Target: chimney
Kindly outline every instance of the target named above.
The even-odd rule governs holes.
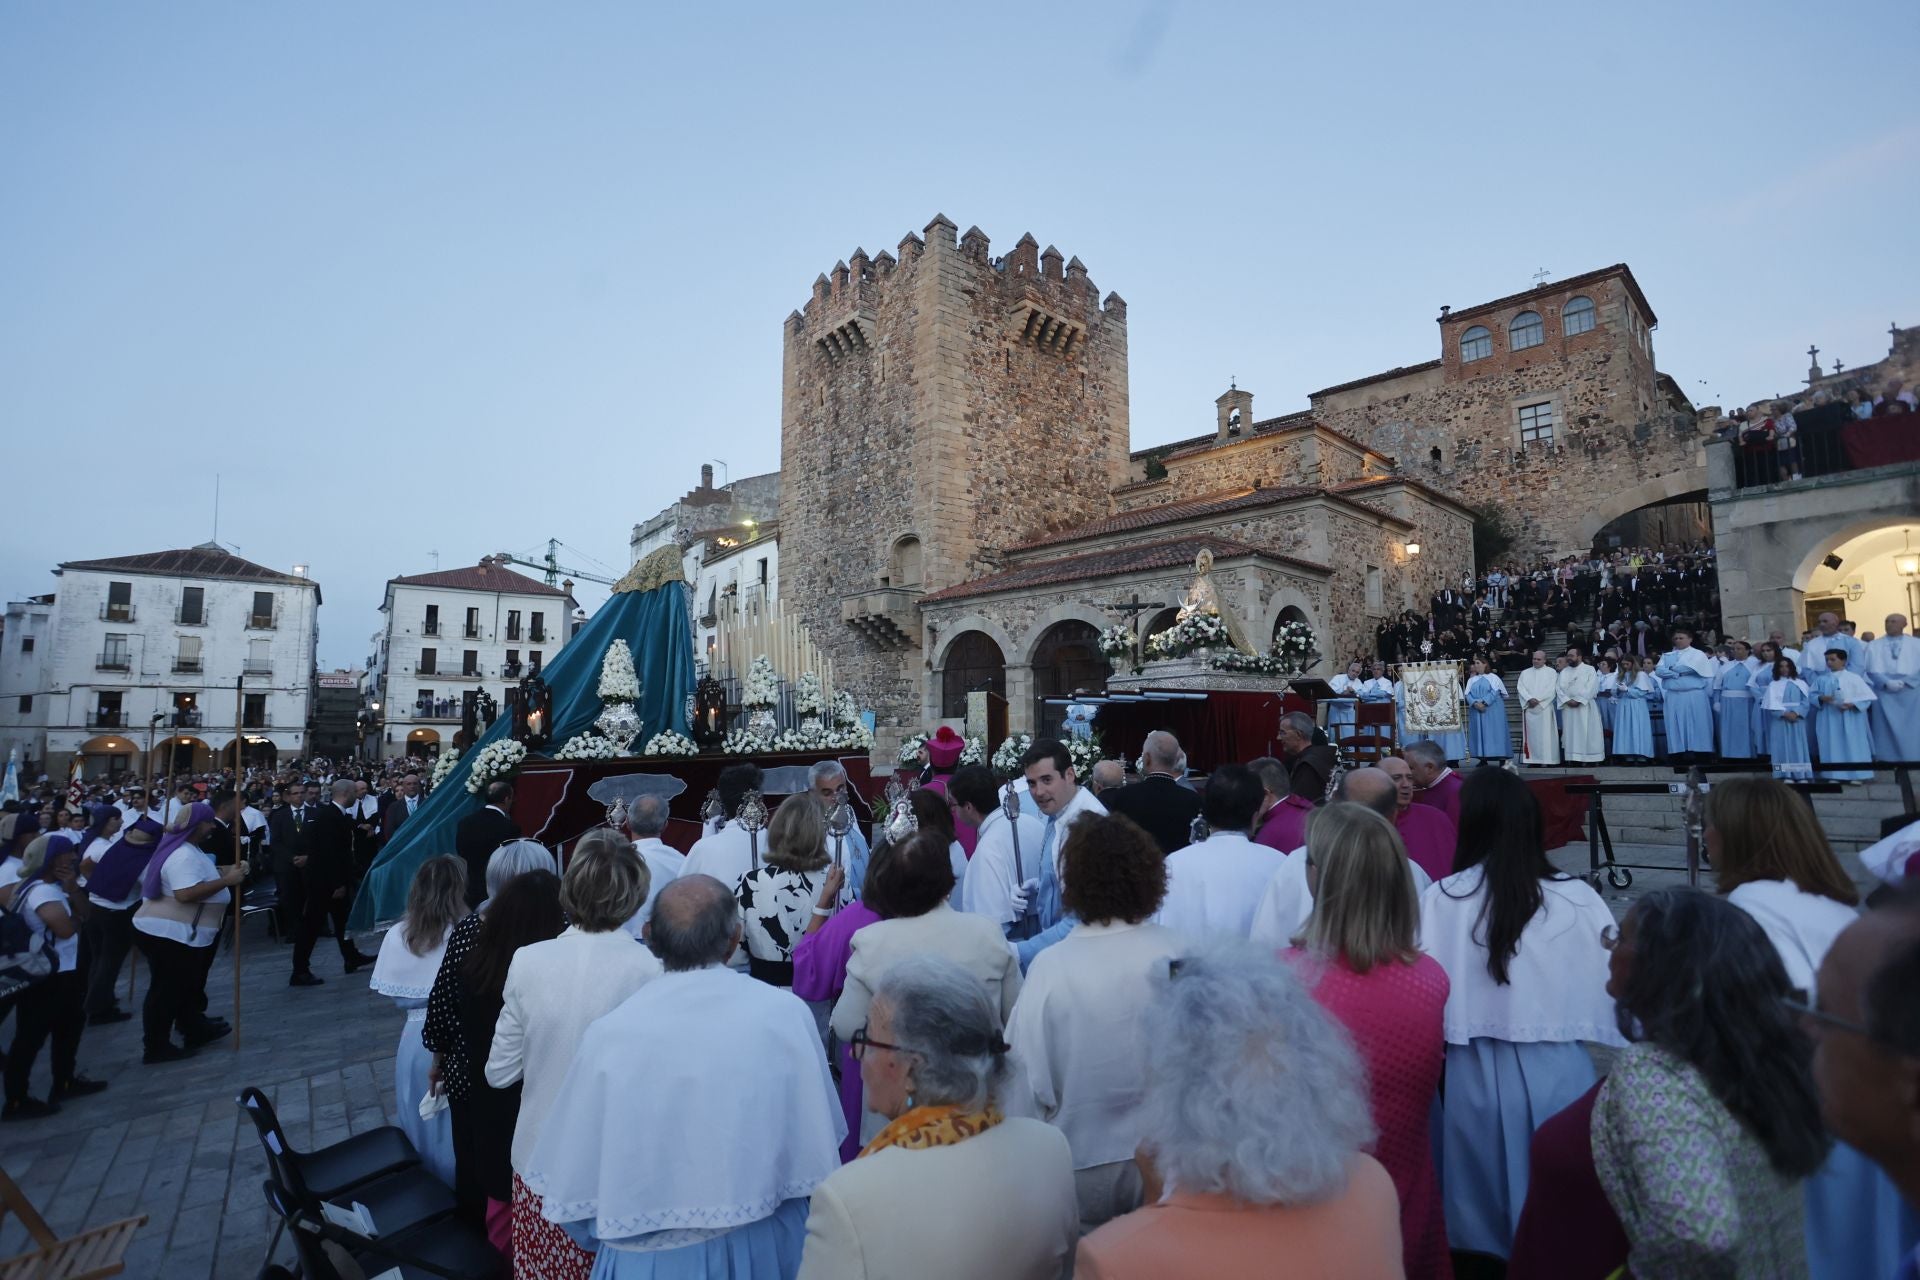
[[[713,486],[713,468],[711,464],[702,464],[700,471],[701,475],[700,488],[704,490],[711,490]]]

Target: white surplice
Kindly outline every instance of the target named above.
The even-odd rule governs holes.
[[[1525,763],[1554,765],[1560,762],[1559,740],[1555,712],[1558,690],[1558,673],[1550,666],[1529,667],[1519,675],[1518,694],[1522,715]],[[1528,707],[1528,700],[1537,701],[1538,706]]]
[[[1250,937],[1254,914],[1264,892],[1285,859],[1285,855],[1238,832],[1216,832],[1203,842],[1180,848],[1166,858],[1168,890],[1155,921],[1195,938],[1211,934],[1230,934],[1244,939]]]
[[[1577,665],[1570,664],[1556,676],[1557,704],[1560,710],[1561,752],[1568,762],[1597,763],[1605,759],[1603,723],[1596,700],[1598,682],[1597,669],[1583,662]]]
[[[1814,997],[1817,970],[1838,934],[1857,919],[1858,912],[1853,907],[1819,895],[1808,893],[1789,881],[1766,881],[1743,882],[1727,894],[1728,901],[1740,908],[1760,924],[1782,959],[1791,985]]]

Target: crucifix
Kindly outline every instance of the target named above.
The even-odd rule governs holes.
[[[1817,367],[1817,358],[1819,350],[1816,346],[1810,345],[1808,352],[1810,357],[1810,361],[1814,367]]]
[[[1169,607],[1163,602],[1143,602],[1136,589],[1130,601],[1117,601],[1106,607],[1125,616],[1129,626],[1138,635],[1138,620],[1142,615]]]
[[[1536,287],[1543,283],[1549,276],[1550,272],[1543,267],[1536,271],[1533,276]]]
[[[1840,374],[1844,369],[1844,365],[1842,361],[1836,358],[1833,367],[1833,371],[1836,376]]]

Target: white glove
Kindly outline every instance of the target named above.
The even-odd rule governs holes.
[[[1029,911],[1032,901],[1038,890],[1039,884],[1038,879],[1029,879],[1015,888],[1011,896],[1011,904],[1017,918],[1025,916]]]

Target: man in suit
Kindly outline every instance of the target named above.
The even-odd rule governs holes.
[[[1336,761],[1335,752],[1329,744],[1315,742],[1316,726],[1312,717],[1302,712],[1290,712],[1282,717],[1278,737],[1282,752],[1282,758],[1288,769],[1291,793],[1318,805],[1323,796]]]
[[[421,803],[419,774],[410,771],[399,780],[398,792],[384,808],[380,821],[380,837],[382,845],[392,840],[400,828],[413,814]]]
[[[322,924],[331,920],[341,953],[345,972],[351,974],[374,959],[357,951],[347,933],[350,899],[348,890],[359,862],[358,845],[361,839],[353,782],[341,778],[332,784],[331,803],[317,808],[307,835],[306,853],[294,856],[293,864],[303,872],[304,905],[293,960],[292,986],[315,986],[323,981],[310,970],[310,958]]]
[[[270,867],[277,886],[277,910],[282,941],[291,942],[297,937],[305,905],[303,872],[294,860],[307,855],[307,832],[315,812],[311,789],[299,782],[292,782],[283,791],[285,802],[268,814],[268,845]]]
[[[512,784],[504,779],[496,779],[487,785],[485,807],[461,820],[455,832],[455,851],[468,865],[468,906],[476,908],[486,897],[485,872],[488,859],[501,844],[522,837],[519,828],[510,815],[514,796]]]
[[[1142,757],[1144,776],[1140,781],[1103,793],[1101,799],[1111,813],[1125,814],[1150,834],[1166,854],[1186,847],[1192,842],[1192,822],[1201,810],[1200,796],[1180,784],[1185,774],[1185,755],[1175,736],[1165,731],[1154,731],[1146,737]]]

